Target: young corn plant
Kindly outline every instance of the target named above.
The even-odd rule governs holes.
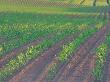
[[[86,31],[82,32],[77,38],[70,43],[68,44],[63,46],[63,49],[60,54],[59,57],[58,57],[61,62],[63,62],[67,61],[69,56],[71,56],[72,52],[76,52],[75,51],[80,45],[82,43],[89,37],[98,30],[94,28],[89,28],[91,29],[86,29]]]
[[[5,81],[6,78],[13,75],[13,73],[17,70],[18,70],[27,63],[34,58],[37,58],[40,54],[42,52],[53,45],[54,44],[59,40],[57,39],[61,40],[62,39],[66,36],[72,33],[70,32],[69,32],[66,34],[64,33],[65,31],[60,34],[61,35],[56,34],[56,36],[50,39],[46,39],[41,43],[35,46],[32,46],[27,49],[24,53],[21,53],[16,57],[10,60],[0,71],[0,81]]]
[[[108,49],[107,51],[107,47],[108,48],[107,44],[103,43],[97,48],[96,53],[97,57],[96,64],[94,65],[96,65],[94,69],[93,70],[93,76],[95,77],[96,81],[100,81],[102,79],[103,75],[103,69],[104,63],[106,59]]]

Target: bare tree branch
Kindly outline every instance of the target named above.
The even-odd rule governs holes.
[[[86,1],[84,0],[83,0],[79,3],[82,4]]]
[[[93,6],[97,6],[96,5],[97,0],[94,0],[93,2]]]

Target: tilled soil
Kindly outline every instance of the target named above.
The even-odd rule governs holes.
[[[64,79],[66,79],[62,81],[65,82],[94,82],[94,79],[92,75],[93,68],[95,67],[96,55],[94,51],[95,48],[96,50],[97,46],[99,46],[104,40],[104,38],[100,39],[102,40],[98,40],[98,41],[95,45],[91,51],[90,49],[90,51],[85,57],[80,60],[80,61],[75,67],[71,68],[70,68],[69,72]]]
[[[94,63],[92,61],[94,57],[94,54],[89,53],[85,58],[86,59],[82,59],[84,60],[77,66],[73,69],[72,68],[71,74],[67,75],[68,78],[64,81],[67,82],[74,82],[72,81],[77,82],[82,82],[84,80],[86,80],[84,79],[88,76],[86,76],[88,72],[90,72],[90,69],[93,69],[91,65],[90,67],[91,62]],[[87,75],[91,75],[91,73],[90,73]]]
[[[62,80],[65,82],[64,78],[65,80],[65,76],[67,79],[67,75],[71,73],[72,71],[71,70],[76,66],[77,66],[80,60],[85,58],[88,52],[88,50],[89,52],[91,48],[95,46],[92,46],[96,44],[94,43],[98,43],[97,42],[101,37],[103,39],[108,31],[110,26],[108,24],[107,26],[103,28],[92,37],[89,39],[88,40],[84,45],[82,45],[80,49],[73,55],[76,55],[72,57],[69,62],[64,65],[60,70],[59,73],[58,73],[53,81],[54,82],[62,82]],[[74,82],[74,80],[73,80],[69,82]]]
[[[48,76],[48,72],[50,68],[52,68],[52,66],[53,64],[57,64],[58,65],[58,69],[62,69],[63,64],[60,64],[60,63],[57,57],[55,57],[52,61],[47,67],[44,68],[43,72],[39,75],[39,77],[35,80],[35,82],[51,82],[51,80],[48,80],[46,79],[46,76]],[[104,39],[104,37],[101,40],[98,40],[98,42],[96,44],[94,44],[94,47],[97,47],[97,45],[99,45],[101,42],[103,42]],[[82,61],[80,61],[81,60],[86,56],[83,57],[81,56],[80,58],[82,58],[82,59],[79,59],[80,62],[82,62]],[[77,58],[79,55],[76,55],[77,56],[76,59],[74,61],[77,61],[78,59]],[[91,42],[91,40],[89,40]],[[91,51],[89,50],[89,51]],[[87,47],[87,46],[86,46]],[[83,49],[84,50],[84,49]],[[86,51],[86,50],[85,50]],[[88,52],[88,51],[87,51]],[[76,63],[76,62],[75,62]],[[60,65],[59,65],[60,64]],[[67,76],[68,76],[68,75]]]
[[[59,50],[60,51],[62,46],[67,43],[71,42],[73,40],[75,40],[73,39],[77,36],[75,35],[76,36],[72,35],[68,37],[58,43],[54,45],[46,51],[39,57],[34,60],[23,69],[11,79],[10,80],[9,82],[32,82],[37,76],[38,75],[40,74],[43,69],[48,63],[52,61],[52,60],[57,54],[58,52],[59,54]]]
[[[107,33],[110,28],[110,25],[107,25],[99,31],[95,33],[92,37],[88,38],[88,40],[82,45],[80,47],[66,63],[62,65],[55,77],[51,82],[93,82],[94,78],[92,76],[90,72],[93,69],[95,60],[96,57],[94,56],[95,54],[90,52],[91,50],[95,50],[93,48],[98,46],[104,39]],[[72,36],[68,37],[58,43],[54,45],[46,51],[40,56],[25,66],[20,71],[16,73],[14,77],[13,76],[10,80],[6,80],[6,82],[49,82],[45,80],[45,76],[46,77],[48,73],[48,69],[50,68],[53,63],[57,63],[58,61],[57,62],[56,58],[58,54],[62,49],[62,45],[63,45],[72,41],[74,38],[75,37]]]
[[[81,78],[83,76],[85,76],[85,78],[83,78],[82,82],[94,82],[94,78],[91,73],[92,73],[94,66],[95,68],[96,55],[94,53],[94,55],[90,61],[86,66],[87,66],[87,69],[82,70],[84,71],[85,70],[86,71],[85,75],[81,74]]]
[[[61,65],[57,57],[55,57],[50,64],[45,67],[43,71],[39,76],[40,77],[36,77],[38,78],[34,81],[37,82],[54,82],[51,80],[47,80],[46,77],[48,76],[48,72],[51,67],[52,69],[53,64],[57,64],[58,68],[57,66],[58,69],[62,69],[62,65],[63,67],[62,63]],[[104,36],[101,40],[101,41],[98,41],[95,45],[94,43],[94,47],[96,47],[102,42],[103,42],[104,38]],[[88,41],[91,42],[91,39]],[[57,82],[56,80],[55,82]],[[88,44],[89,44],[89,43],[88,42]],[[60,64],[60,65],[59,66],[59,64]],[[57,71],[58,71],[58,70],[57,69]]]
[[[4,55],[0,60],[0,68],[1,68],[11,59],[15,57],[20,53],[27,49],[28,47],[36,45],[40,43],[46,38],[51,38],[53,36],[49,36],[47,37],[40,37],[37,39],[33,41],[22,46],[18,48],[16,48],[10,52],[6,54],[5,53],[5,57]]]

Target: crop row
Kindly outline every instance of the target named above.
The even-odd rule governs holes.
[[[14,25],[5,24],[0,26],[0,36],[4,38],[2,39],[5,41],[1,42],[0,47],[0,57],[4,56],[4,54],[9,52],[15,48],[17,48],[23,45],[24,44],[28,43],[40,37],[41,36],[48,36],[49,34],[53,34],[57,32],[61,33],[59,32],[69,30],[71,31],[75,29],[73,28],[78,28],[79,30],[83,30],[89,25],[90,25],[91,22],[89,20],[87,23],[85,20],[83,24],[79,23],[79,25],[77,25],[74,23],[75,24],[69,23],[67,23],[62,25],[61,23],[57,24],[40,23],[36,24],[12,24]],[[101,23],[96,23],[98,24],[94,27],[100,27],[98,26],[102,27],[103,25],[102,21]],[[81,22],[83,20],[81,20],[80,19],[75,21],[79,22],[77,21]]]
[[[103,69],[104,63],[106,59],[107,53],[107,47],[108,49],[107,44],[104,43],[102,44],[97,48],[96,53],[97,57],[96,61],[96,65],[94,69],[93,70],[93,75],[97,81],[102,79],[103,75]]]
[[[8,27],[4,27],[2,28],[2,32],[0,32],[4,34],[4,38],[6,38],[6,40],[5,41],[1,43],[0,48],[1,46],[2,50],[0,53],[1,56],[7,52],[11,51],[11,50],[20,46],[26,43],[28,43],[28,42],[36,39],[40,36],[47,35],[50,31],[50,33],[52,32],[47,29],[33,29],[37,27],[35,27],[30,29],[29,28],[28,24],[26,29],[25,25],[24,27],[22,26],[24,28],[20,28],[18,27],[17,29],[16,24],[14,27],[16,28],[11,28],[14,26],[10,26],[8,29]]]
[[[57,60],[60,62],[56,63],[54,64],[56,65],[52,65],[54,66],[49,69],[47,78],[48,80],[52,80],[55,76],[55,75],[58,71],[60,69],[58,69],[60,66],[61,65],[66,62],[67,62],[67,60],[73,55],[71,54],[76,52],[75,51],[79,48],[82,43],[84,43],[84,41],[98,30],[99,29],[94,28],[90,28],[90,27],[86,29],[85,30],[85,31],[80,34],[77,38],[70,43],[66,45],[63,46],[63,49],[59,54],[57,58]]]
[[[23,66],[27,64],[25,63],[27,63],[31,60],[39,56],[40,56],[41,52],[45,51],[45,50],[53,45],[60,40],[64,39],[65,37],[75,33],[76,31],[77,33],[77,29],[75,30],[76,29],[72,30],[66,30],[56,34],[53,38],[49,39],[45,39],[42,43],[38,44],[39,45],[29,47],[26,51],[22,52],[17,56],[9,61],[1,70],[0,68],[0,81],[4,81],[7,77],[12,76],[16,70],[18,70]]]
[[[51,32],[51,35],[56,34],[54,33],[63,31],[67,32],[65,31],[68,30],[72,31],[74,28],[75,27],[71,28],[69,27],[70,25],[69,26],[68,24],[68,28],[65,28],[67,25],[65,25],[61,27],[61,24],[57,30],[57,26],[56,28],[55,25],[41,24],[37,24],[33,25],[29,24],[28,26],[28,24],[24,25],[14,24],[16,25],[7,26],[9,25],[5,26],[1,26],[1,30],[0,35],[4,37],[5,39],[2,43],[1,41],[0,48],[0,55],[1,57],[6,53],[14,49],[15,48],[22,46],[22,45],[32,41],[33,40],[34,40],[41,36],[48,36]]]
[[[59,57],[58,57],[61,62],[65,60],[69,57],[73,50],[74,52],[75,50],[75,49],[79,47],[81,43],[83,43],[87,37],[88,37],[98,30],[100,28],[97,28],[97,26],[93,28],[90,28],[89,25],[85,24],[82,24],[75,27],[75,25],[72,29],[72,26],[68,24],[67,25],[63,25],[58,28],[59,27],[53,28],[53,29],[49,27],[49,28],[45,26],[45,28],[48,28],[50,32],[56,32],[56,34],[49,40],[50,39],[45,39],[44,41],[39,44],[38,45],[29,47],[26,51],[22,52],[14,58],[13,58],[5,65],[4,66],[1,70],[0,68],[0,80],[3,81],[8,77],[13,75],[16,70],[18,70],[28,63],[31,60],[41,55],[39,54],[44,51],[46,51],[44,50],[50,47],[54,44],[60,40],[61,40],[67,36],[68,36],[75,33],[79,32],[83,31],[82,32],[74,41],[67,45],[65,45],[64,44],[63,49],[60,54]],[[25,27],[26,31],[28,30]],[[53,26],[55,25],[50,25]],[[70,28],[67,28],[68,27]],[[73,48],[74,46],[74,49]]]
[[[97,81],[99,81],[103,78],[104,72],[103,68],[104,70],[104,65],[106,61],[107,55],[109,54],[110,42],[110,32],[106,37],[105,43],[104,41],[101,45],[100,44],[96,50],[96,54],[97,58],[96,60],[95,67],[93,70],[93,75],[96,80]]]
[[[20,53],[18,56],[12,59],[1,69],[0,70],[0,80],[3,81],[8,77],[13,75],[16,70],[20,70],[18,69],[23,68],[21,67],[27,64],[25,63],[27,63],[31,60],[41,55],[39,54],[44,51],[46,49],[50,47],[57,42],[67,36],[75,33],[79,31],[79,32],[82,31],[82,33],[72,42],[67,45],[65,45],[64,44],[63,49],[59,55],[58,59],[60,62],[61,63],[65,61],[66,62],[68,58],[69,58],[73,51],[74,52],[80,45],[80,44],[84,42],[86,38],[90,36],[98,30],[100,28],[97,28],[97,26],[93,28],[91,28],[87,25],[85,24],[81,24],[83,25],[75,26],[79,28],[77,28],[73,27],[75,28],[69,28],[67,29],[66,27],[64,28],[65,25],[59,28],[54,28],[57,30],[53,32],[57,32],[56,33],[55,36],[49,40],[47,39],[46,39],[38,45],[34,46],[32,46],[25,51]],[[67,26],[69,27],[68,23]],[[50,31],[52,32],[54,31]]]

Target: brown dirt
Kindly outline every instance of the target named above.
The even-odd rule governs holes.
[[[80,48],[74,55],[70,60],[70,61],[65,64],[60,70],[59,73],[58,73],[53,81],[54,82],[61,82],[63,78],[64,79],[67,75],[67,73],[68,75],[71,71],[72,73],[71,68],[73,68],[78,65],[79,61],[86,57],[87,53],[91,50],[90,49],[94,47],[93,45],[97,43],[97,42],[101,37],[103,39],[108,31],[109,28],[110,30],[109,26],[110,28],[110,25],[107,25],[107,26],[103,28],[98,32],[95,34],[89,39],[88,39],[86,43],[80,47]],[[100,41],[99,42],[100,44]]]
[[[94,81],[92,77],[92,73],[91,75],[93,69],[95,65],[95,62],[96,58],[95,54],[91,53],[90,53],[85,57],[87,58],[83,59],[83,61],[75,68],[74,69],[74,70],[71,75],[72,76],[70,76],[66,79],[68,80],[64,82],[74,82],[72,81],[77,82],[89,82]]]
[[[86,69],[87,72],[84,79],[83,78],[82,82],[94,82],[94,78],[93,78],[92,74],[91,74],[95,66],[96,59],[96,55],[94,55],[92,59],[91,59],[89,64],[88,62],[88,69]]]
[[[49,70],[52,67],[53,64],[58,64],[60,62],[58,61],[57,57],[54,58],[53,61],[49,65],[44,68],[43,72],[36,79],[34,82],[51,82],[51,81],[46,80],[46,76],[48,76],[48,72]],[[96,61],[94,60],[94,61],[91,59],[92,64],[91,64],[90,68],[87,69],[89,70],[90,73],[90,70],[92,70],[93,69],[93,65],[95,64],[93,62]],[[98,40],[98,42],[95,45],[96,48],[101,42],[103,42],[104,39],[104,37],[103,38],[101,38],[101,40]],[[87,79],[88,80],[89,77],[91,77],[91,80],[93,81],[93,79],[92,76],[90,74],[88,74],[89,77],[85,78],[85,80]],[[90,61],[90,59],[88,59]],[[92,50],[93,51],[94,49]],[[68,81],[65,81],[68,82]],[[77,59],[77,58],[76,58]],[[87,63],[88,64],[88,63]],[[59,68],[60,69],[60,68]],[[53,81],[52,81],[53,82]],[[56,82],[57,82],[57,81]]]
[[[18,48],[16,48],[9,53],[5,54],[5,56],[3,56],[0,60],[0,68],[1,68],[11,59],[15,57],[20,53],[27,49],[28,47],[36,45],[43,41],[45,38],[50,38],[50,36],[48,37],[40,37],[37,39],[33,41],[22,46]]]
[[[36,78],[47,64],[52,61],[52,60],[57,54],[57,52],[58,54],[61,49],[62,45],[63,45],[73,40],[75,36],[76,38],[76,35],[71,35],[73,36],[70,36],[66,38],[58,43],[54,45],[46,51],[39,57],[34,60],[32,61],[34,62],[32,62],[23,69],[16,75],[11,79],[10,80],[9,82],[31,82],[35,79],[33,78]]]
[[[73,82],[71,81],[78,82],[82,82],[83,78],[84,80],[86,76],[87,77],[86,75],[89,69],[89,65],[90,65],[92,58],[93,60],[93,55],[95,55],[90,53],[84,58],[86,59],[83,59],[81,63],[73,69],[72,68],[73,72],[72,70],[71,74],[69,74],[67,80],[64,82]]]
[[[40,78],[38,77],[40,73],[41,75],[42,70],[45,69],[46,65],[50,65],[48,64],[52,62],[52,61],[58,54],[61,49],[61,46],[66,43],[72,40],[73,40],[71,36],[65,39],[66,40],[61,41],[50,48],[42,54],[42,55],[31,62],[22,69],[21,69],[19,73],[17,72],[13,78],[8,81],[9,82],[33,82],[36,78]],[[81,45],[77,52],[74,55],[67,63],[65,63],[58,73],[55,78],[52,82],[59,82],[68,74],[70,74],[71,70],[71,68],[76,67],[82,60],[83,59],[84,59],[89,52],[94,46],[95,45],[99,45],[95,43],[100,43],[100,39],[99,41],[100,38],[103,39],[106,33],[107,33],[110,26],[110,25],[107,25],[107,26],[103,28],[98,32],[88,39],[84,44],[85,45]],[[45,73],[48,73],[44,71],[42,71]],[[34,82],[38,82],[40,81],[36,81]],[[42,82],[41,80],[40,82]]]
[[[44,68],[42,72],[35,80],[35,82],[47,82],[46,79],[47,81],[46,77],[48,76],[48,72],[50,69],[51,68],[55,65],[56,65],[60,62],[59,61],[57,57],[55,57],[50,64],[49,64]]]
[[[35,81],[36,82],[49,82],[46,80],[46,76],[48,76],[48,72],[50,68],[51,68],[53,64],[59,64],[59,61],[57,57],[55,57],[49,65],[45,67],[43,71]],[[97,44],[94,45],[97,46],[99,44],[98,41]],[[61,64],[59,68],[60,69],[62,64]],[[99,40],[99,42],[100,42],[100,41]]]

